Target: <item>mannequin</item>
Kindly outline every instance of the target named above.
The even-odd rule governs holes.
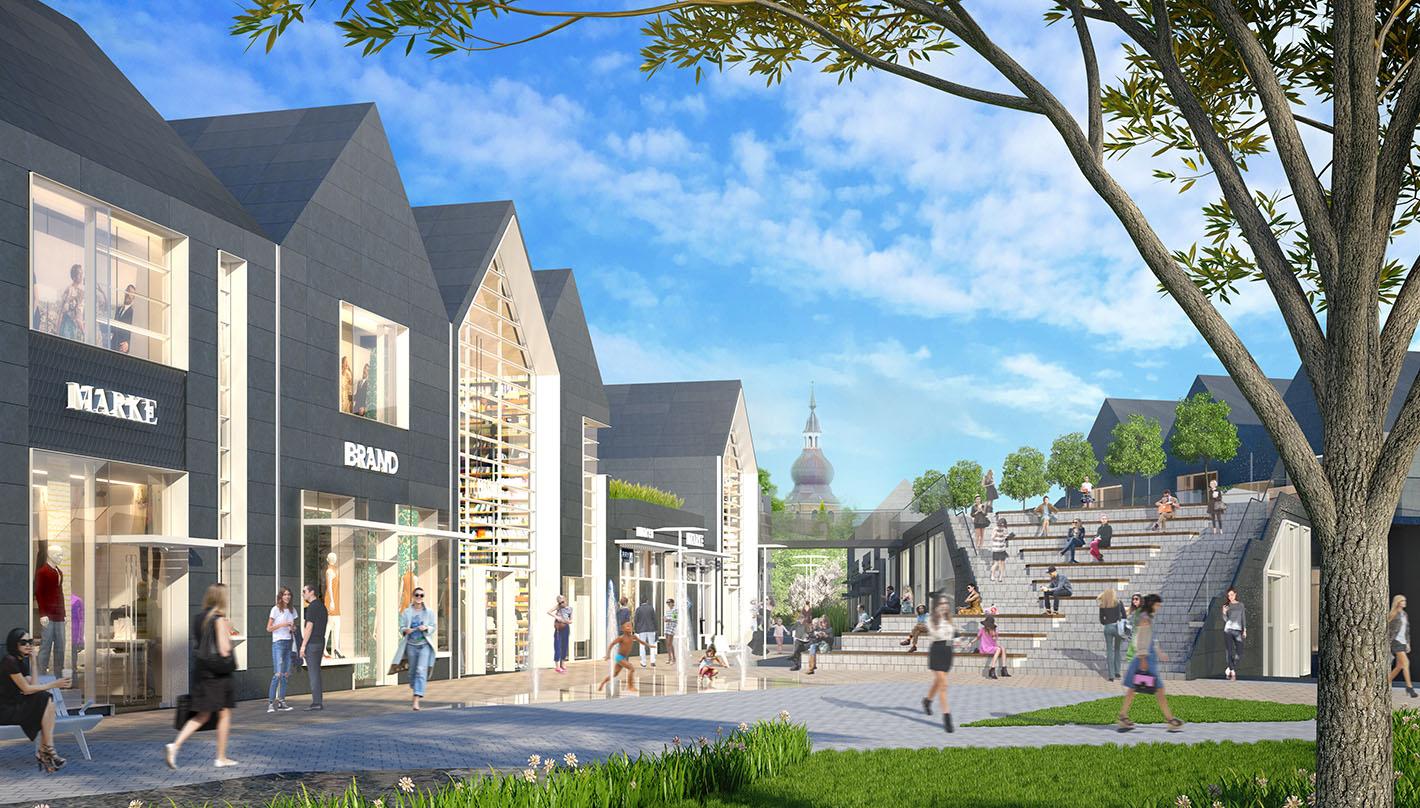
[[[67,600],[64,596],[64,574],[62,567],[65,558],[63,545],[50,543],[45,554],[46,562],[36,570],[34,582],[34,594],[36,606],[40,614],[40,634],[41,644],[38,662],[38,673],[51,672],[49,661],[53,658],[52,675],[62,679],[65,660]]]
[[[326,645],[326,655],[344,659],[339,647],[340,630],[341,626],[339,580],[337,569],[337,555],[332,552],[327,555],[327,566],[325,572],[324,604],[328,613],[328,621],[325,641]]]

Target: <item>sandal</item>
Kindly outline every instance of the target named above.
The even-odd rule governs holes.
[[[1173,718],[1168,720],[1168,725],[1167,732],[1180,732],[1185,724],[1179,719]]]
[[[1135,725],[1127,715],[1121,714],[1117,716],[1116,724],[1117,731],[1121,733],[1131,731]]]

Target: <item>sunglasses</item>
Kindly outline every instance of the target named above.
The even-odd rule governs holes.
[[[34,647],[41,645],[41,641],[32,639],[22,639],[17,642],[17,645],[23,647],[27,646]]]
[[[420,592],[415,592],[417,593],[413,593],[412,597],[416,599],[421,599],[425,597],[424,593]]]

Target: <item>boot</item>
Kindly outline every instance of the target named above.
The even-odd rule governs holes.
[[[995,669],[989,666],[988,666],[986,670],[986,674],[987,678],[994,679],[998,679],[997,674]]]
[[[921,703],[923,710],[926,715],[931,715],[931,698],[923,698]]]
[[[1009,678],[1011,675],[1007,667],[1003,665],[1000,668],[1000,676],[1003,678]]]
[[[954,733],[954,726],[951,715],[949,712],[943,714],[943,720],[944,728],[947,733]]]

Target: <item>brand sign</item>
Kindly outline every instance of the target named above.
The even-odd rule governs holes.
[[[702,548],[705,546],[704,534],[688,533],[685,536],[686,546]]]
[[[156,426],[158,422],[156,401],[146,398],[71,381],[66,383],[67,393],[67,409],[115,418],[142,424]]]
[[[344,445],[344,465],[350,467],[392,475],[397,473],[399,466],[399,459],[395,452],[346,441]]]
[[[638,526],[634,528],[634,534],[637,539],[654,539],[655,532],[653,529],[645,527]]]

